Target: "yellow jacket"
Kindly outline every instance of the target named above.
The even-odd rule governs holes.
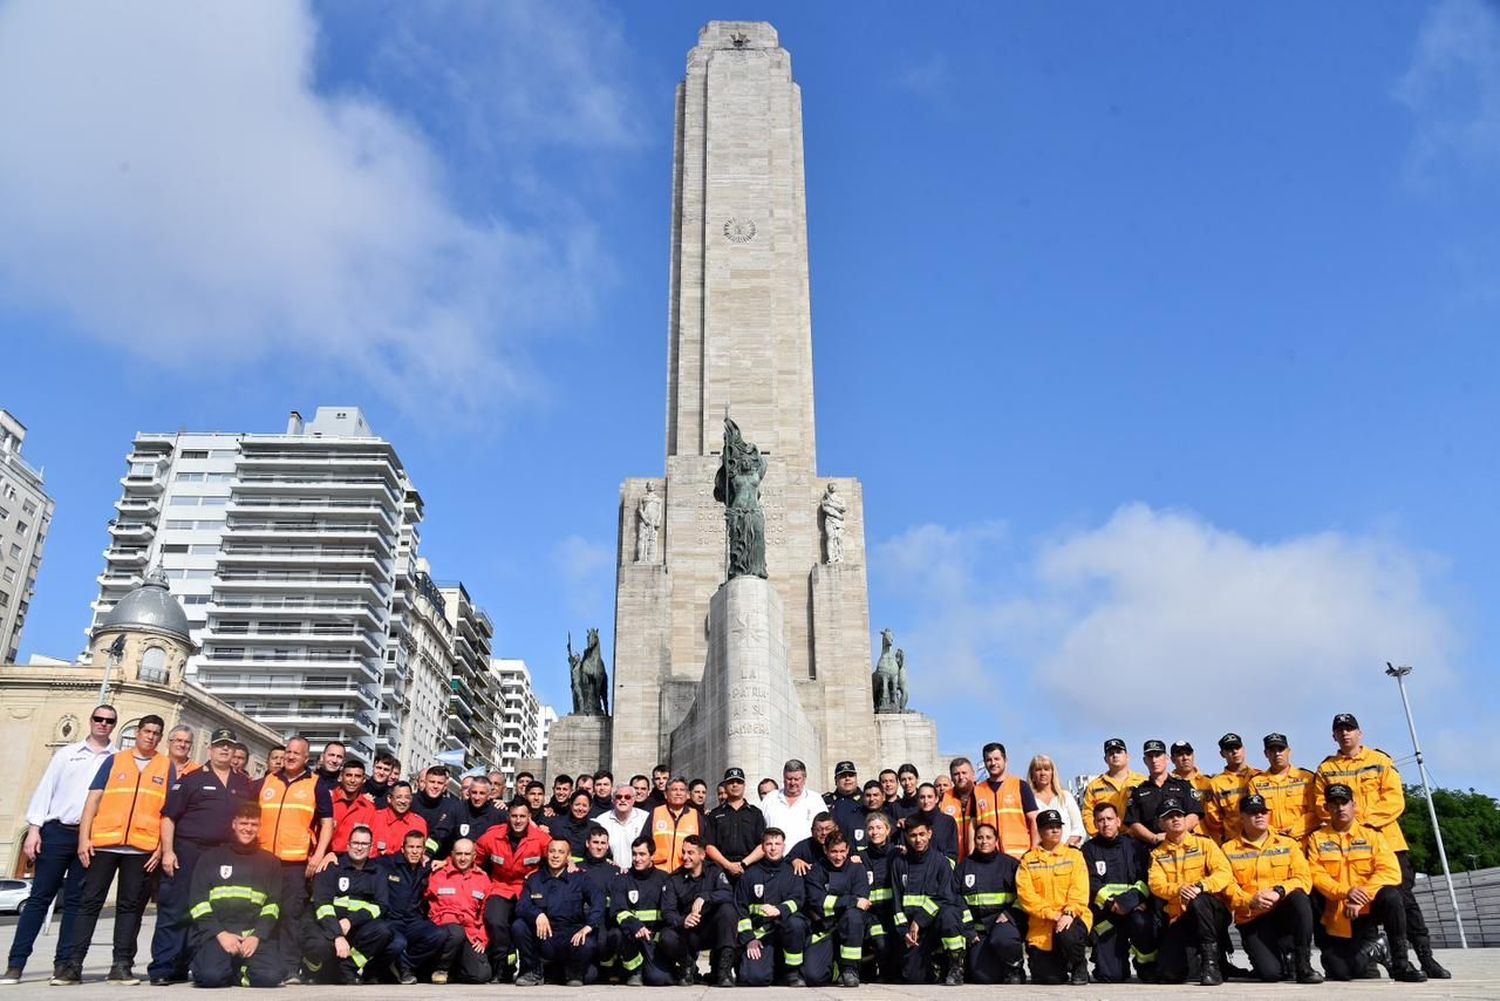
[[[1208,836],[1220,844],[1239,836],[1241,832],[1239,806],[1241,798],[1248,793],[1250,780],[1260,772],[1246,764],[1237,772],[1223,771],[1211,777],[1209,784],[1209,791],[1204,798],[1204,820]]]
[[[1360,888],[1373,898],[1381,887],[1400,885],[1402,879],[1399,864],[1389,843],[1379,831],[1357,822],[1348,831],[1340,833],[1325,825],[1307,838],[1306,848],[1314,889],[1326,899],[1322,921],[1330,935],[1347,938],[1352,935],[1351,923],[1342,906],[1353,888]],[[1360,914],[1369,913],[1367,905],[1360,910]]]
[[[1181,842],[1163,841],[1152,849],[1148,883],[1153,895],[1164,901],[1169,920],[1176,921],[1185,909],[1179,893],[1181,887],[1197,883],[1204,892],[1220,893],[1234,881],[1231,869],[1220,847],[1208,838],[1189,832]]]
[[[1226,843],[1222,849],[1231,869],[1233,881],[1220,896],[1233,914],[1236,924],[1244,924],[1266,913],[1250,910],[1251,901],[1259,891],[1280,887],[1286,895],[1299,889],[1305,892],[1311,891],[1311,874],[1306,856],[1297,840],[1271,831],[1258,844],[1242,836]]]
[[[1080,850],[1061,843],[1055,850],[1048,851],[1038,846],[1030,849],[1019,858],[1016,882],[1020,907],[1029,915],[1027,943],[1044,951],[1052,948],[1054,922],[1064,913],[1070,914],[1088,930],[1092,928],[1092,916],[1089,904],[1089,881],[1086,862]]]
[[[1400,775],[1390,757],[1377,749],[1363,747],[1352,758],[1337,754],[1326,757],[1316,770],[1317,783],[1315,796],[1322,821],[1328,819],[1324,805],[1324,794],[1328,784],[1341,783],[1351,786],[1357,807],[1357,822],[1380,831],[1394,852],[1407,851],[1407,844],[1398,822],[1405,808],[1404,790]]]
[[[1317,803],[1316,774],[1308,770],[1293,766],[1279,776],[1267,771],[1261,772],[1250,780],[1250,791],[1263,797],[1270,812],[1272,830],[1299,841],[1322,825]]]
[[[1124,776],[1117,782],[1106,773],[1102,773],[1089,782],[1085,789],[1082,806],[1083,822],[1090,837],[1097,833],[1092,810],[1097,803],[1105,801],[1112,802],[1123,821],[1131,790],[1146,780],[1146,776],[1128,769]]]

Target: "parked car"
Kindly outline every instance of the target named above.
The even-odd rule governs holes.
[[[0,880],[0,913],[19,914],[24,902],[31,892],[32,880],[28,878],[5,878]]]

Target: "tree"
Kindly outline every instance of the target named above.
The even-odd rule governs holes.
[[[1494,798],[1471,789],[1467,791],[1436,789],[1433,793],[1433,801],[1441,828],[1451,870],[1458,871],[1489,868],[1500,865],[1500,804]],[[1419,786],[1406,786],[1406,809],[1400,820],[1400,826],[1409,846],[1411,863],[1415,871],[1441,875],[1442,868],[1425,798]]]

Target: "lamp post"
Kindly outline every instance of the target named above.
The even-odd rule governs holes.
[[[115,668],[119,665],[124,656],[126,640],[125,634],[121,632],[107,650],[107,660],[98,695],[97,704],[102,705],[106,704],[108,700],[108,692]]]
[[[1452,905],[1461,948],[1467,949],[1468,945],[1451,872],[1445,849],[1422,753],[1420,747],[1404,682],[1414,669],[1408,665],[1396,666],[1388,661],[1385,673],[1397,681],[1414,748],[1419,775],[1424,792],[1450,900]]]

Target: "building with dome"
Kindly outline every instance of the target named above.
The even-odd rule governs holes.
[[[0,739],[13,756],[7,763],[7,779],[0,787],[0,873],[21,874],[27,866],[21,852],[27,827],[25,813],[31,793],[58,747],[84,738],[88,713],[100,702],[101,684],[106,688],[105,700],[116,707],[121,721],[114,738],[122,746],[130,745],[141,717],[153,713],[165,719],[169,729],[183,723],[195,731],[193,759],[205,759],[210,731],[219,727],[231,727],[250,750],[249,774],[261,775],[268,750],[280,743],[282,735],[254,721],[185,677],[187,662],[194,649],[186,614],[169,590],[166,574],[159,568],[148,573],[142,583],[124,595],[91,631],[87,658],[78,664],[0,664]]]

